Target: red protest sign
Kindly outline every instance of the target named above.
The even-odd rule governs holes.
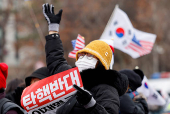
[[[71,86],[74,84],[79,85],[77,86],[83,87],[83,86],[80,74],[78,68],[76,67],[60,73],[54,75],[41,80],[31,85],[24,89],[24,90],[21,97],[21,104],[24,109],[28,112],[34,114],[41,113],[49,113],[49,111],[56,111],[61,105],[67,101],[70,96],[74,94],[77,91]]]

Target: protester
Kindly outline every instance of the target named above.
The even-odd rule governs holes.
[[[75,64],[78,68],[80,72],[83,84],[83,85],[86,90],[84,90],[75,85],[73,86],[79,91],[71,98],[58,110],[57,109],[57,114],[68,114],[66,113],[73,114],[83,114],[87,113],[96,114],[118,114],[119,112],[119,107],[120,105],[119,100],[119,96],[123,95],[127,89],[128,84],[128,80],[126,75],[120,73],[114,70],[109,70],[109,68],[112,56],[112,52],[108,44],[102,41],[96,40],[90,43],[83,49],[77,52],[76,56],[76,60],[77,60]],[[46,38],[46,44],[45,48],[46,52],[46,57],[47,67],[49,70],[51,75],[67,70],[72,68],[67,62],[63,56],[64,56],[64,52],[62,44],[60,37],[58,33],[62,14],[62,10],[60,10],[58,14],[54,15],[54,7],[53,5],[49,6],[49,4],[43,4],[43,13],[48,23],[49,30],[49,34]]]
[[[129,85],[127,93],[120,97],[120,114],[148,114],[148,107],[145,96],[142,94],[137,92],[136,89],[141,86],[142,82],[142,80],[144,76],[143,72],[139,69],[130,70],[126,69],[119,71],[121,73],[127,75],[129,81]]]
[[[3,63],[0,63],[0,114],[24,114],[23,110],[19,106],[14,103],[13,103],[9,100],[5,98],[5,91],[6,85],[6,81],[8,74],[8,68],[7,64]]]
[[[49,72],[47,68],[48,67],[43,67],[41,68],[40,68],[36,70],[29,76],[25,78],[26,87],[29,86],[34,83],[49,76],[50,76]],[[6,98],[10,99],[12,101],[20,106],[21,106],[21,102],[20,99],[21,101],[21,97],[23,90],[26,88],[24,87],[18,87],[14,90],[16,91],[11,92],[10,94],[6,95]]]
[[[7,84],[7,87],[5,91],[6,94],[9,94],[13,91],[19,86],[23,86],[20,84],[23,84],[25,82],[21,79],[16,78],[12,80]]]

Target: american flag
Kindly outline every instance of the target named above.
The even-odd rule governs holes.
[[[141,40],[137,40],[135,34],[132,40],[132,42],[128,43],[130,44],[125,47],[126,49],[130,49],[136,52],[141,56],[145,55],[150,53],[154,44],[154,43],[147,41]]]
[[[79,33],[76,40],[72,40],[71,42],[73,47],[73,51],[70,52],[68,56],[68,57],[72,58],[76,58],[76,52],[84,48],[85,46],[85,41],[84,37],[82,37]]]

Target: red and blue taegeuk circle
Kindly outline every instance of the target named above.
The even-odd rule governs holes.
[[[148,85],[145,81],[144,85],[146,89],[147,88],[148,90]]]
[[[116,35],[120,38],[122,38],[123,37],[125,33],[123,28],[117,28],[116,31]]]

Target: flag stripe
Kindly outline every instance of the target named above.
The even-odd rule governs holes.
[[[75,58],[77,57],[73,54],[69,54],[68,58],[69,57],[71,58]]]
[[[80,39],[81,37],[82,42],[86,42],[84,41],[84,37],[82,37],[79,33],[78,36]]]
[[[75,46],[79,46],[84,47],[84,44],[82,44],[78,42],[76,43],[77,45]]]
[[[85,43],[84,38],[78,37],[79,41],[83,43]]]
[[[76,46],[75,50],[78,50],[83,49],[82,46]],[[83,45],[83,47],[84,47],[84,46]]]
[[[80,38],[78,38],[76,43],[79,42],[82,44],[83,44],[85,43],[81,41]]]
[[[141,43],[152,44],[154,44],[152,42],[140,40]]]
[[[135,48],[140,50],[140,52],[141,50],[143,54],[145,54],[149,51],[147,51],[141,47],[133,43],[131,43],[129,44],[135,47]]]
[[[147,52],[150,52],[150,50],[144,48],[143,46],[141,47],[137,45],[138,48]]]
[[[141,52],[130,45],[128,45],[128,49],[129,48],[136,52],[141,56],[142,56],[142,53]]]
[[[82,36],[78,34],[76,41],[77,42],[73,42],[75,43],[71,45],[75,45],[75,46],[74,50],[69,53],[68,57],[72,58],[76,58],[76,55],[77,51],[78,51],[84,48],[85,46],[85,41],[83,36],[82,38]]]

